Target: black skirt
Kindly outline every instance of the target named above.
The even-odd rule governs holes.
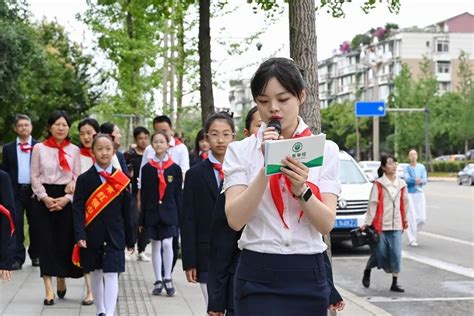
[[[72,263],[72,251],[75,243],[73,225],[72,204],[68,203],[61,211],[50,212],[43,202],[35,199],[34,206],[34,211],[36,211],[38,216],[38,222],[40,254],[40,270],[41,276],[49,276],[64,277],[79,278],[83,276],[83,271]],[[65,195],[65,185],[57,185],[43,184],[49,197],[53,198],[57,198]]]

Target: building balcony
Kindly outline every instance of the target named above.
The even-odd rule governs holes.
[[[432,57],[434,61],[451,61],[451,59],[455,59],[458,57],[451,57],[450,53],[448,52],[439,52],[435,51],[434,53],[433,51]]]
[[[452,78],[451,79],[451,74],[449,73],[437,73],[436,75],[437,81],[442,82],[450,82]]]

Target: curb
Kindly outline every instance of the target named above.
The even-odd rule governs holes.
[[[366,311],[372,315],[390,316],[391,314],[375,305],[370,303],[366,300],[365,299],[358,296],[353,293],[346,290],[342,288],[338,287],[338,290],[345,300],[346,299],[352,302],[353,303]]]
[[[429,177],[428,180],[428,182],[456,182],[457,180],[457,178],[455,177]]]

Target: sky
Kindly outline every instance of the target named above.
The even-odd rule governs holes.
[[[261,50],[257,50],[256,45],[249,46],[247,52],[237,56],[228,56],[226,48],[214,41],[212,48],[213,69],[216,73],[216,80],[223,83],[214,92],[216,106],[228,106],[228,81],[232,79],[241,79],[250,78],[260,62],[273,55],[289,57],[289,47],[288,14],[287,9],[273,21],[269,24],[269,19],[262,13],[254,13],[251,5],[246,4],[246,0],[231,0],[227,9],[236,9],[232,13],[216,17],[211,20],[211,38],[222,41],[231,42],[239,42],[261,30],[266,30],[256,41],[262,44]],[[329,58],[344,40],[350,41],[357,33],[363,33],[372,28],[383,26],[388,22],[397,24],[401,27],[417,26],[422,27],[444,20],[467,11],[474,15],[474,0],[401,0],[401,9],[398,15],[389,12],[384,1],[378,3],[377,8],[366,15],[359,7],[365,0],[354,0],[345,6],[346,17],[342,18],[334,18],[324,10],[318,10],[316,17],[316,24],[318,47],[318,60]],[[64,25],[71,38],[75,41],[83,43],[89,52],[94,50],[95,37],[82,22],[76,20],[75,15],[82,12],[87,8],[86,0],[29,0],[31,10],[35,18],[40,19],[45,17],[49,20],[56,19],[60,24]]]

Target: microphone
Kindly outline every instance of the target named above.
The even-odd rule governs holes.
[[[269,123],[268,122],[268,127],[274,127],[275,130],[280,136],[281,132],[281,124],[279,120],[275,119],[271,119]]]

